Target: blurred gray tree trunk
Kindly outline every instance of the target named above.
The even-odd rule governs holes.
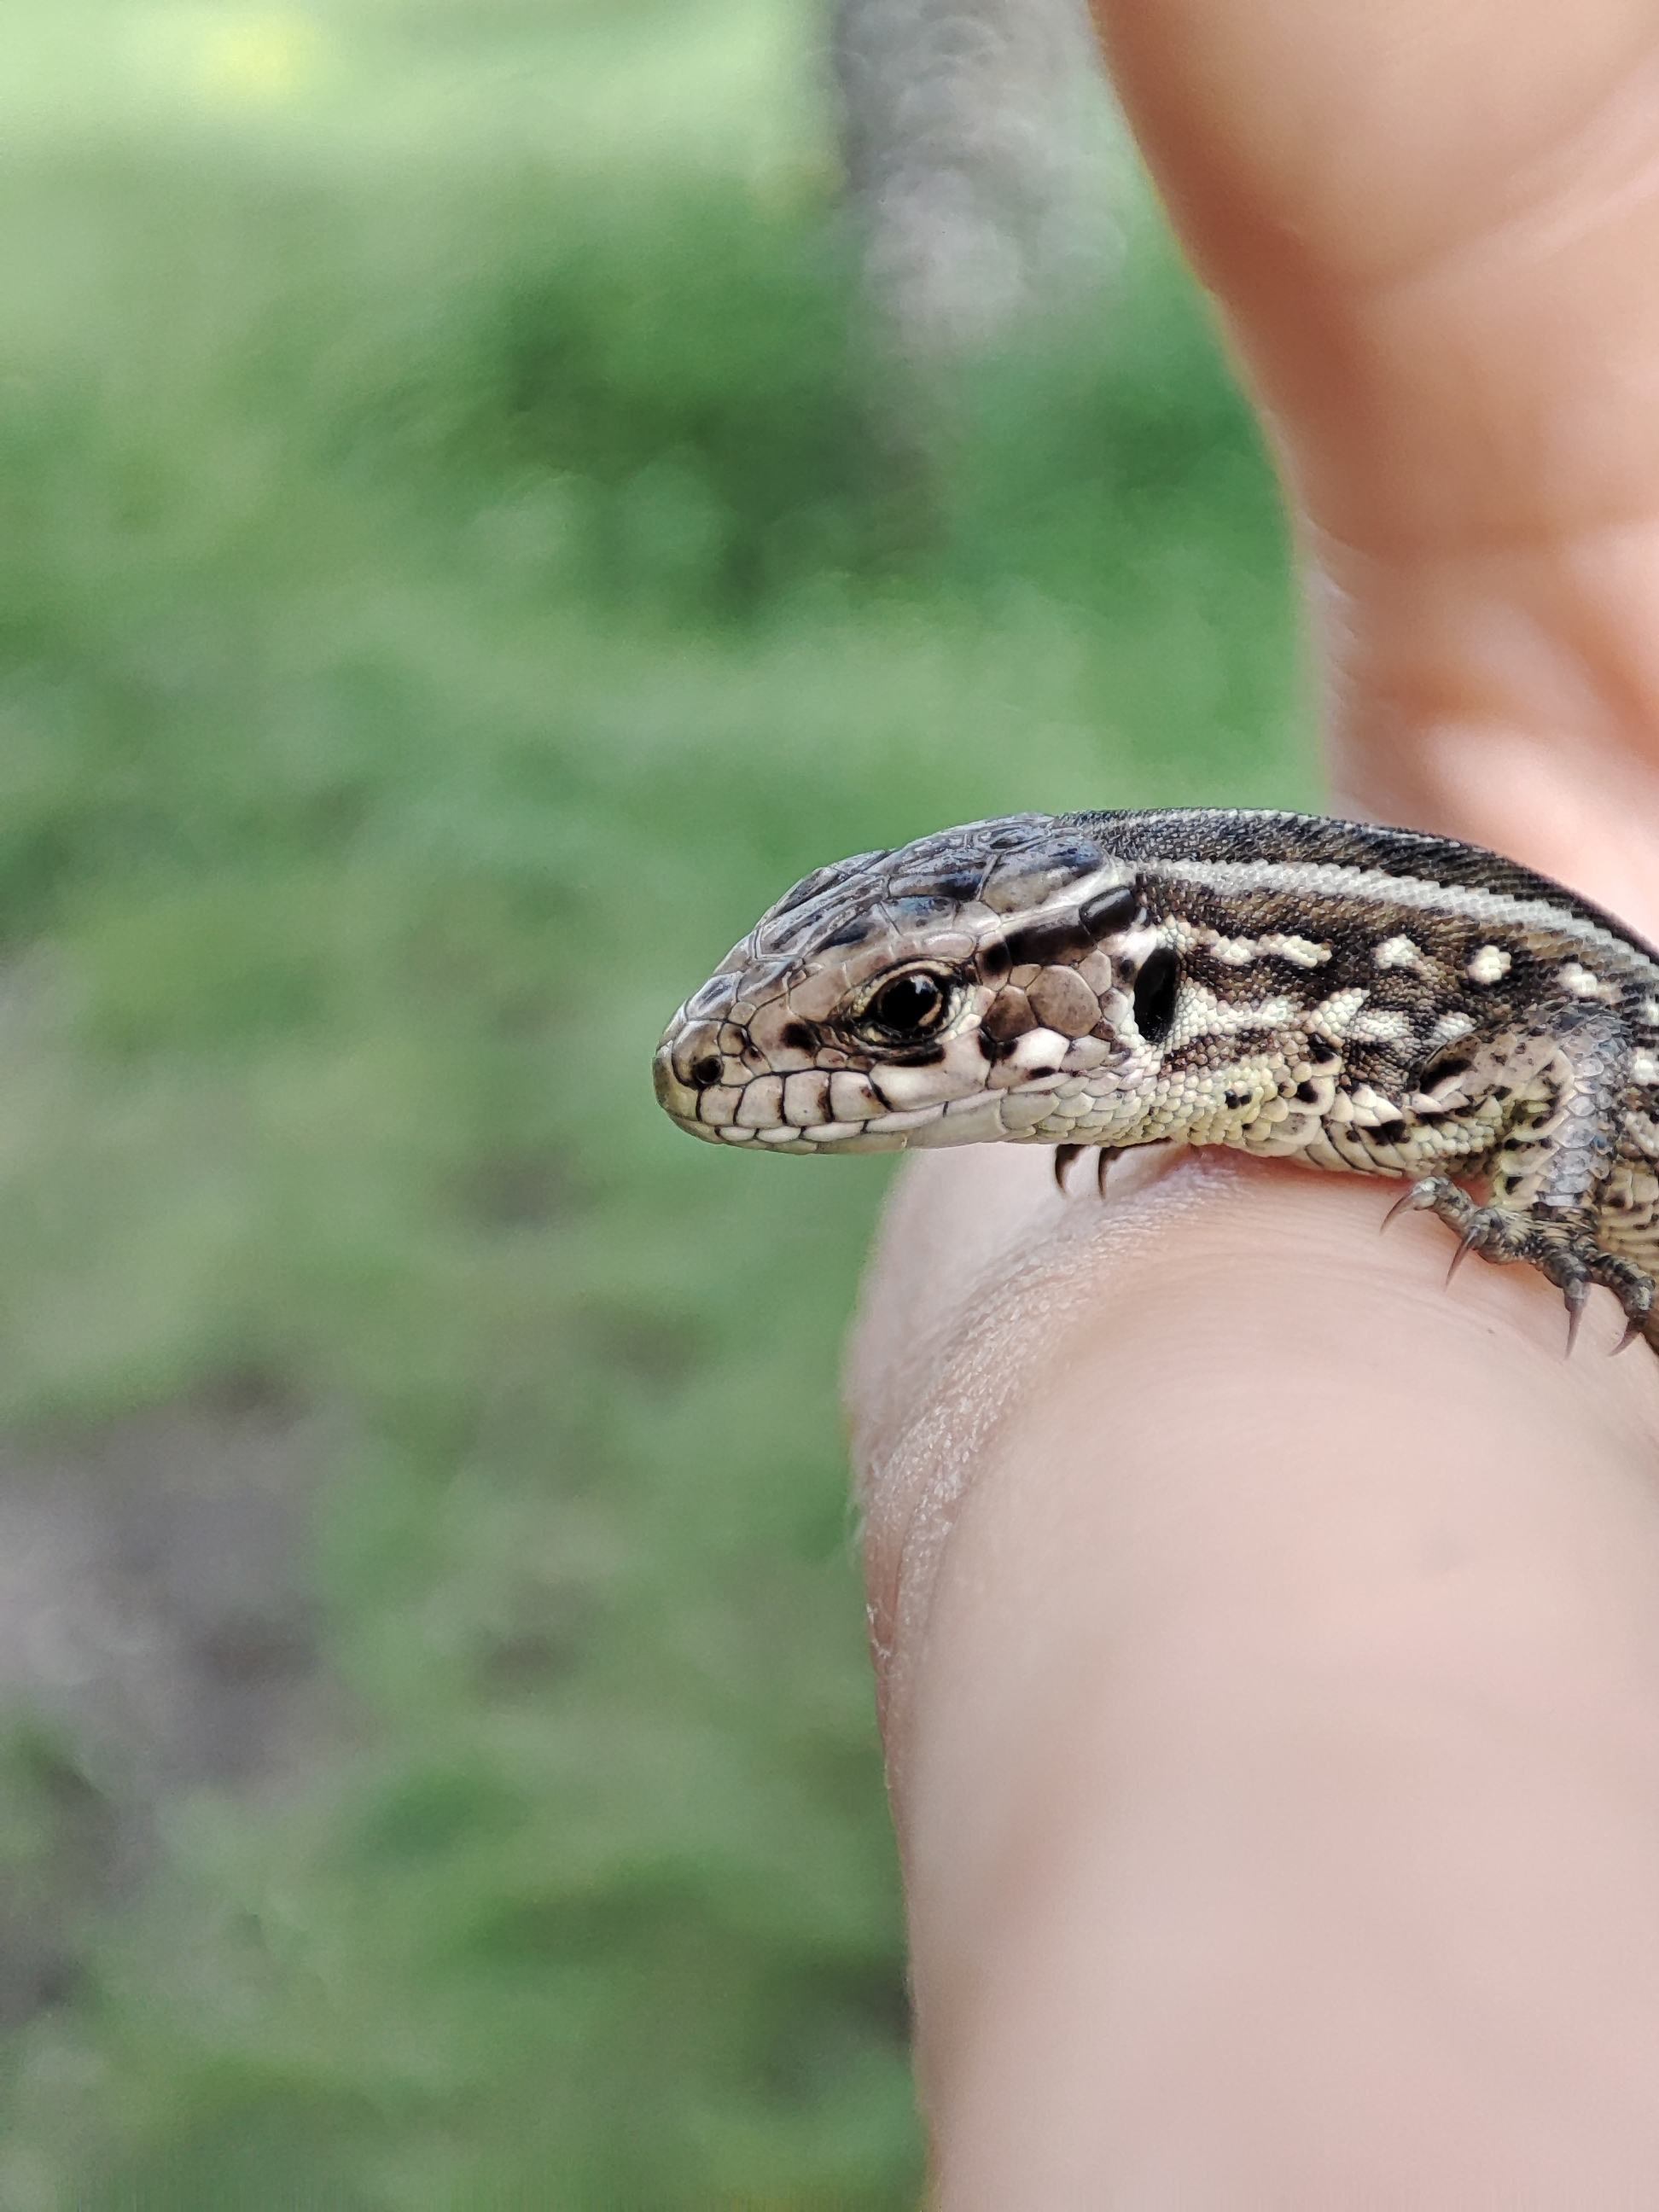
[[[867,289],[879,324],[902,356],[921,368],[977,352],[1012,335],[1024,324],[1097,302],[1117,260],[1124,142],[1107,94],[1083,0],[833,0],[832,37],[849,199],[860,234]]]

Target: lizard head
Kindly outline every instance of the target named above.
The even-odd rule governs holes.
[[[1048,1127],[1067,1085],[1097,1095],[1146,1054],[1176,985],[1175,964],[1148,924],[1133,866],[1062,819],[1027,814],[937,834],[897,851],[865,854],[814,872],[777,902],[670,1023],[655,1059],[659,1101],[683,1128],[709,1139],[800,1152],[888,1150],[1006,1138],[1055,1139]]]

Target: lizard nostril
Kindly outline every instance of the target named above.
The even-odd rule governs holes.
[[[685,1030],[675,1040],[671,1054],[673,1073],[680,1082],[700,1091],[719,1082],[725,1066],[720,1046],[717,1025],[704,1022]]]

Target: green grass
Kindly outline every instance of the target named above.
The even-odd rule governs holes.
[[[317,1508],[314,1572],[331,1660],[358,1705],[357,1748],[276,1800],[201,1791],[170,1809],[161,1871],[142,1895],[89,1923],[78,1994],[14,2036],[0,2075],[0,2203],[147,2208],[913,2204],[920,2172],[906,2063],[900,1911],[866,1678],[835,1387],[839,1341],[887,1164],[757,1162],[685,1143],[654,1109],[647,1062],[662,1021],[774,895],[819,861],[990,811],[1156,801],[1306,799],[1284,559],[1265,466],[1157,228],[1139,216],[1110,327],[1060,333],[962,379],[920,447],[858,345],[802,9],[785,0],[591,7],[343,0],[310,15],[95,8],[11,37],[17,126],[0,180],[0,944],[6,957],[0,1117],[0,1409],[12,1431],[105,1420],[249,1375],[335,1419],[342,1441]],[[65,58],[90,25],[103,59],[88,73]]]

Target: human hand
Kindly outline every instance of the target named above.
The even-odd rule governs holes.
[[[1208,1153],[1120,1170],[1105,1209],[1054,1194],[1046,1154],[983,1148],[921,1158],[890,1213],[852,1366],[876,1647],[910,1903],[920,2061],[943,2207],[1645,2202],[1659,2159],[1659,1375],[1644,1351],[1607,1362],[1618,1319],[1595,1305],[1571,1364],[1559,1296],[1531,1272],[1469,1266],[1443,1291],[1443,1231],[1411,1216],[1381,1243],[1378,1186]],[[1151,9],[1103,0],[1103,29],[1130,114],[1263,410],[1292,501],[1342,807],[1498,845],[1659,935],[1659,10],[1651,6],[1188,0]]]

